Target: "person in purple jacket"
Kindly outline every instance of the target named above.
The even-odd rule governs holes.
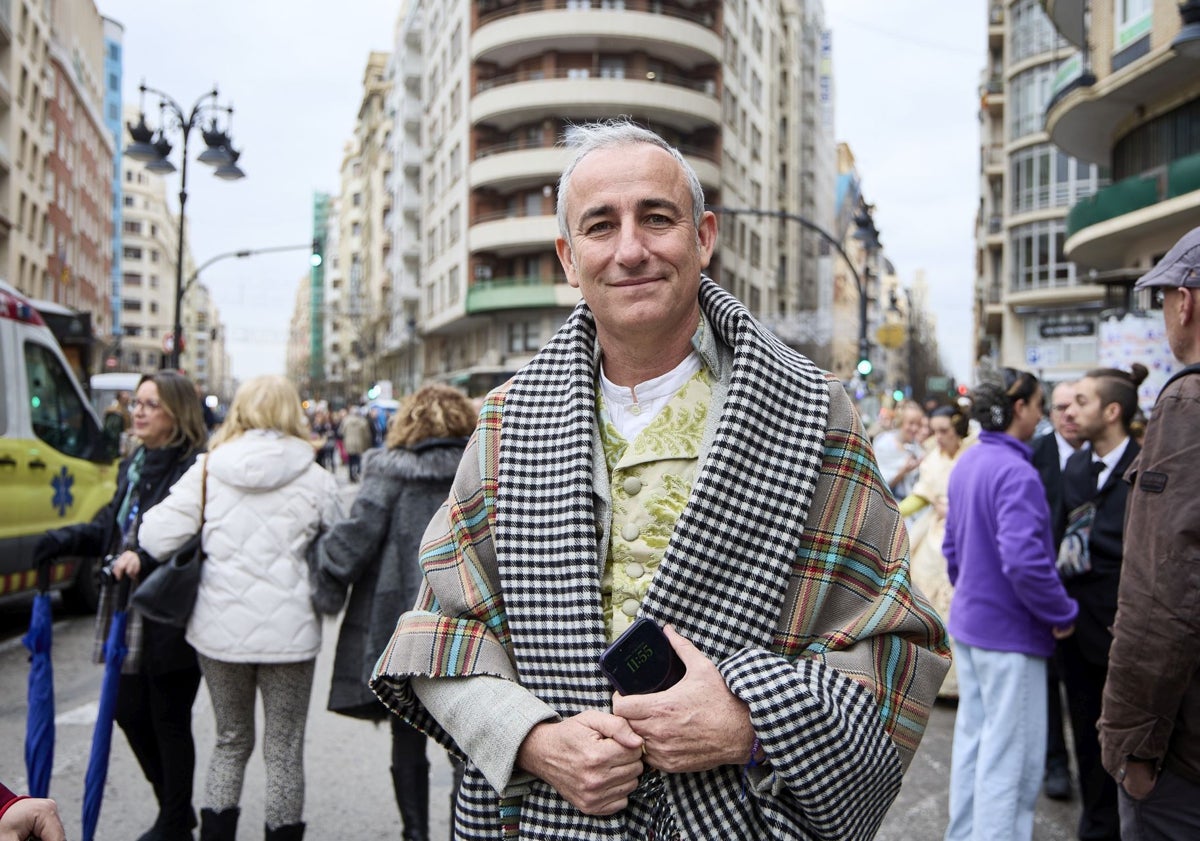
[[[954,591],[948,623],[960,686],[952,754],[947,841],[984,838],[1001,841],[1032,838],[1034,808],[1043,774],[1047,722],[1046,667],[1058,639],[1071,635],[1079,606],[1067,594],[1057,574],[1049,509],[1029,443],[1042,414],[1042,388],[1036,377],[1029,373],[1004,368],[1004,384],[980,384],[972,394],[972,413],[981,426],[980,443],[963,454],[949,478],[949,504],[943,550]]]

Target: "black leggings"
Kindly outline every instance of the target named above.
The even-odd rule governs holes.
[[[197,823],[191,806],[195,761],[195,751],[192,733],[192,708],[202,676],[197,665],[188,668],[155,675],[137,674],[121,675],[114,718],[124,732],[144,774],[153,787],[159,806],[159,815],[156,825],[165,828],[189,829]]]

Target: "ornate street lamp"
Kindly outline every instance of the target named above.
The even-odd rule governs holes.
[[[215,175],[224,180],[238,180],[246,174],[236,165],[240,152],[233,148],[229,130],[233,108],[219,105],[217,87],[203,94],[187,113],[170,95],[141,83],[139,87],[142,100],[137,125],[127,124],[130,142],[123,153],[131,159],[144,162],[148,171],[165,175],[176,170],[169,157],[173,147],[166,134],[179,132],[181,136],[181,158],[174,319],[168,367],[178,369],[183,342],[181,315],[182,299],[184,294],[183,269],[185,249],[185,212],[187,196],[188,148],[189,135],[193,128],[201,127],[207,149],[197,157],[200,162],[216,167]],[[158,130],[153,130],[146,123],[144,105],[146,92],[159,97],[160,120]],[[224,114],[224,128],[219,128],[218,121]],[[205,129],[202,124],[206,119],[209,123]]]

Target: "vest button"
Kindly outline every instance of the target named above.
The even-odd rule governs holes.
[[[631,542],[637,539],[640,534],[640,529],[635,523],[627,523],[623,526],[621,534],[625,541]]]
[[[635,579],[640,578],[644,573],[644,568],[642,564],[635,562],[626,564],[625,571],[630,578]]]
[[[624,479],[623,484],[623,488],[626,494],[633,496],[639,493],[643,486],[642,481],[637,477],[631,476]]]
[[[635,616],[641,603],[634,599],[631,598],[624,601],[621,607],[622,613],[626,616],[631,618]]]

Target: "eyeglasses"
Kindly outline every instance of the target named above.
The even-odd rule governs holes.
[[[1071,404],[1068,403],[1064,404],[1052,404],[1052,411],[1061,413],[1069,409]]]
[[[1152,297],[1155,305],[1160,308],[1164,305],[1165,299],[1165,287],[1156,287]]]
[[[128,405],[131,412],[134,412],[143,407],[148,411],[153,412],[163,407],[160,401],[151,399],[141,400],[135,398],[130,401]]]

